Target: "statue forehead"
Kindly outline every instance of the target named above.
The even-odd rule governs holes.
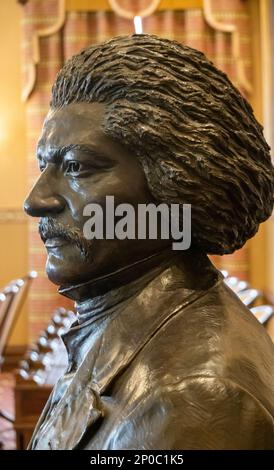
[[[72,143],[86,143],[95,139],[105,139],[106,137],[103,132],[102,125],[105,113],[105,105],[101,103],[94,103],[80,102],[78,103],[72,103],[57,109],[50,109],[44,122],[38,144],[38,148],[46,146],[59,146],[68,145]]]

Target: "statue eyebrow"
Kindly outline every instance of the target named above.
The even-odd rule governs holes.
[[[68,152],[75,150],[77,151],[77,150],[85,153],[92,157],[96,157],[104,160],[105,161],[111,162],[113,160],[105,154],[100,151],[97,151],[93,146],[85,144],[72,144],[58,148],[56,147],[51,149],[49,153],[50,153],[50,158],[57,163],[61,161]],[[37,151],[37,156],[39,160],[44,160],[44,157],[42,153],[42,152]]]
[[[85,144],[70,144],[70,145],[58,148],[54,150],[53,151],[54,157],[58,159],[60,159],[64,157],[67,153],[71,151],[76,150],[86,153],[93,156],[104,156],[100,154],[102,153],[95,150],[97,149],[89,145]],[[103,157],[107,158],[107,155]]]

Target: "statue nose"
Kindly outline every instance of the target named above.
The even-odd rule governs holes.
[[[65,205],[64,201],[60,196],[39,197],[39,195],[34,195],[31,193],[27,198],[24,203],[24,211],[29,215],[35,217],[41,217],[49,215],[58,213],[62,211]]]
[[[41,174],[31,190],[24,203],[24,209],[27,214],[34,217],[43,217],[52,215],[61,212],[67,203],[60,193],[60,181],[56,173],[54,165],[48,164],[45,170]]]

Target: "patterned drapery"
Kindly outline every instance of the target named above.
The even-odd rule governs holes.
[[[27,102],[28,156],[28,176],[29,186],[33,184],[38,174],[35,152],[36,145],[43,121],[48,109],[51,87],[57,72],[67,58],[89,44],[99,42],[116,35],[131,34],[133,30],[133,22],[119,17],[112,12],[68,12],[64,24],[56,33],[39,39],[40,60],[36,68],[37,74],[34,89]],[[215,30],[208,25],[201,10],[173,11],[157,12],[143,20],[144,32],[151,33],[179,41],[185,44],[203,51],[217,66],[227,73],[234,83],[238,86],[235,60],[233,59],[231,35]],[[48,281],[44,272],[45,257],[44,248],[37,233],[37,221],[32,219],[29,223],[29,267],[38,271],[39,275],[30,292],[29,307],[30,340],[34,339],[48,320],[54,308],[59,305],[68,305],[68,301],[58,295],[55,287]],[[22,46],[24,83],[29,80],[30,64],[33,59],[33,37],[37,30],[49,27],[55,23],[58,13],[58,0],[30,0],[22,7],[23,11],[22,21],[23,39]],[[250,80],[252,74],[250,17],[247,2],[240,0],[211,0],[215,19],[221,22],[234,24],[238,27],[240,42],[240,54],[247,78]],[[222,268],[242,277],[248,278],[248,249],[244,248],[235,254],[220,258],[214,256],[214,261]],[[131,5],[131,0],[120,0],[121,5],[127,6]],[[141,0],[140,5],[147,5],[147,0]]]

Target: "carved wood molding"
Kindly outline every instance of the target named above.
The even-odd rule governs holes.
[[[66,11],[86,11],[90,12],[103,11],[113,11],[108,0],[66,0]],[[168,9],[178,10],[193,9],[197,9],[202,8],[203,4],[203,0],[159,0],[159,4],[157,8],[158,11],[162,11]],[[16,0],[19,4],[23,5],[27,4],[29,0]]]
[[[108,8],[108,0],[67,0],[67,11],[78,10],[83,11],[84,9],[88,11],[100,11],[111,10],[111,8]],[[197,8],[201,7],[202,0],[158,0],[161,2],[160,9],[180,9],[193,8]],[[23,5],[27,4],[29,0],[17,0],[18,3]]]
[[[126,9],[120,6],[118,0],[108,0],[109,3],[113,11],[119,16],[127,19],[131,19],[132,20],[135,16],[139,16],[143,18],[148,16],[154,13],[158,7],[161,1],[162,0],[151,0],[150,4],[145,8],[137,12],[133,12]]]
[[[66,0],[66,11],[77,11],[96,12],[100,11],[104,12],[107,11],[109,12],[113,10],[110,5],[109,0]],[[201,9],[203,5],[203,0],[160,0],[157,8],[156,9],[157,11],[161,11],[169,9],[175,10],[196,9]],[[119,8],[118,0],[114,3],[118,5]],[[138,16],[138,13],[135,13],[134,16]],[[150,0],[151,3],[154,0]],[[132,19],[132,16],[129,17]]]
[[[48,27],[43,29],[39,29],[33,34],[31,48],[32,46],[32,60],[28,67],[28,77],[27,82],[22,92],[22,100],[27,101],[34,89],[36,81],[37,75],[37,66],[40,61],[40,38],[47,37],[52,35],[59,31],[63,26],[65,22],[66,14],[66,0],[58,0],[58,9],[57,18],[55,23]]]
[[[232,48],[232,56],[236,63],[236,67],[237,79],[241,88],[249,94],[251,94],[253,90],[252,86],[248,79],[246,75],[243,61],[240,55],[240,35],[236,25],[232,24],[228,24],[218,21],[214,16],[212,7],[211,0],[204,0],[203,5],[203,12],[205,20],[210,27],[217,31],[231,34]]]
[[[152,0],[148,7],[137,13],[132,12],[120,7],[117,0],[101,0],[102,9],[106,11],[106,1],[109,10],[113,10],[118,15],[131,20],[137,15],[143,17],[150,15],[155,11],[170,8],[177,9],[180,7],[181,9],[202,7],[205,20],[209,26],[215,30],[231,34],[232,44],[232,56],[235,61],[237,77],[239,84],[243,90],[250,94],[252,93],[252,86],[246,76],[244,65],[240,55],[240,36],[238,31],[236,25],[219,22],[215,19],[212,7],[211,0],[196,0],[184,2],[183,0]],[[75,1],[73,0],[58,0],[58,11],[57,18],[54,24],[46,28],[37,30],[33,35],[32,40],[32,61],[28,66],[27,77],[27,82],[22,91],[22,100],[27,101],[34,89],[37,76],[37,66],[40,61],[40,38],[51,36],[57,32],[63,27],[66,17],[66,11],[73,11],[73,1],[75,4],[75,9],[77,10],[76,2],[79,8],[80,0]],[[19,3],[26,4],[28,0],[18,0]]]

